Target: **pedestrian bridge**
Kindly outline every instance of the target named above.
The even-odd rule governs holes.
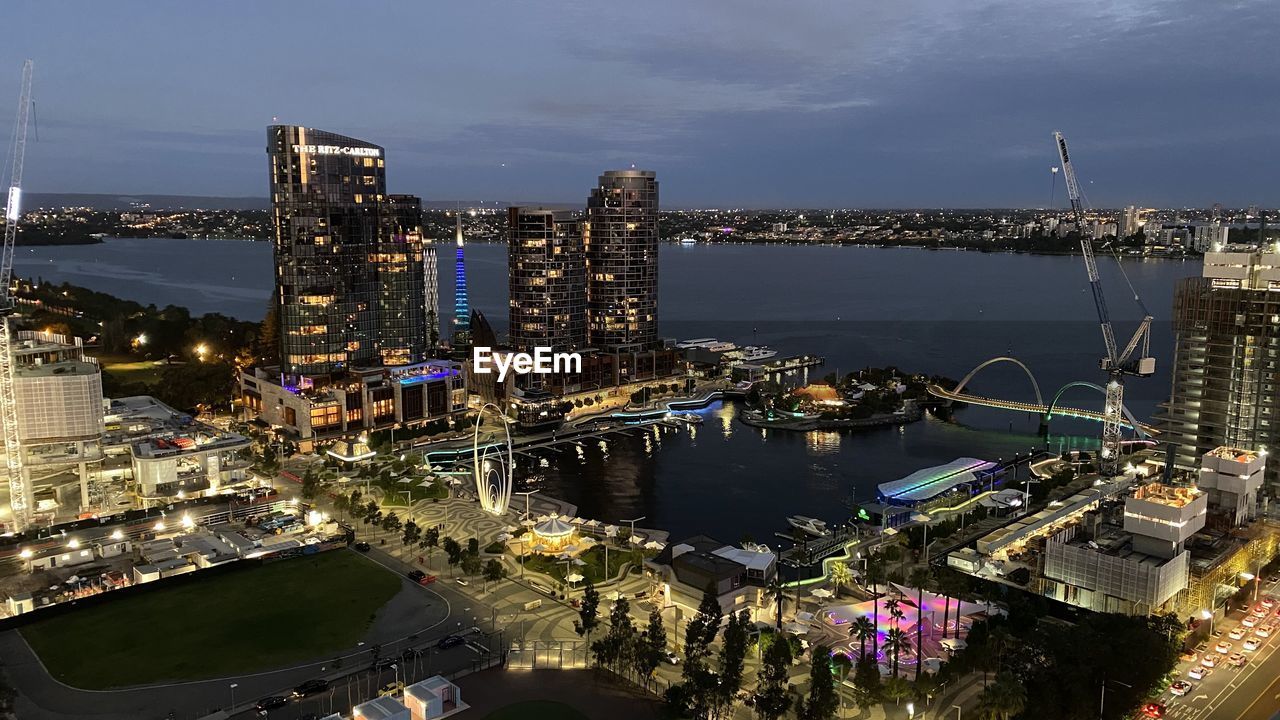
[[[1027,366],[1015,358],[1002,356],[990,359],[974,368],[952,391],[933,384],[928,385],[928,392],[935,397],[952,402],[961,402],[1000,409],[1039,414],[1041,418],[1041,430],[1046,431],[1051,418],[1055,416],[1071,417],[1099,422],[1105,420],[1102,412],[1059,404],[1061,397],[1069,390],[1080,387],[1094,390],[1105,396],[1105,387],[1085,381],[1073,381],[1061,387],[1047,405],[1044,401],[1038,383]],[[1031,383],[1036,399],[1034,403],[995,398],[964,392],[965,386],[981,370],[995,363],[1011,363],[1022,369]],[[1160,432],[1154,426],[1138,421],[1126,407],[1122,407],[1123,418],[1122,425],[1132,430],[1140,437],[1147,438]]]

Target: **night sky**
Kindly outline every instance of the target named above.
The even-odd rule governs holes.
[[[38,142],[29,145],[25,187],[29,191],[266,196],[265,126],[276,118],[355,136],[387,147],[389,188],[435,200],[582,202],[600,170],[634,165],[658,171],[665,207],[1041,207],[1049,201],[1054,129],[1066,132],[1091,203],[1100,207],[1277,204],[1280,174],[1280,3],[1273,0],[1055,0],[647,0],[632,2],[225,2],[185,3],[8,1],[4,5],[0,74],[0,118],[12,117],[22,59],[34,58]]]

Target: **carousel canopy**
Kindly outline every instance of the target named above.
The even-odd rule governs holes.
[[[543,538],[558,538],[565,537],[573,533],[575,529],[572,525],[565,522],[558,517],[553,516],[534,526],[533,530],[536,535]]]

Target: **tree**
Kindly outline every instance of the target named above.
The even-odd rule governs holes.
[[[993,720],[1006,720],[1022,712],[1025,708],[1027,697],[1026,691],[1017,678],[1008,673],[999,673],[992,684],[985,689],[980,697],[979,704],[979,711],[983,717],[987,717]]]
[[[830,661],[830,650],[827,646],[819,644],[811,649],[810,662],[809,693],[807,699],[797,702],[797,716],[802,720],[828,720],[834,717],[839,705],[839,699],[836,689]]]
[[[750,621],[747,610],[738,613],[730,614],[724,633],[724,639],[719,656],[719,706],[729,707],[741,686],[750,636],[749,631]]]
[[[458,565],[462,561],[463,550],[460,544],[456,540],[451,537],[445,537],[442,543],[442,547],[447,555],[448,563],[451,568],[451,573],[453,567]]]
[[[887,700],[892,700],[895,704],[899,704],[902,700],[906,699],[912,695],[913,689],[910,682],[905,678],[895,675],[882,682],[881,695]]]
[[[789,687],[789,671],[792,661],[791,644],[781,639],[775,639],[767,648],[763,654],[755,699],[755,707],[762,720],[778,720],[790,709],[792,698]]]
[[[430,527],[425,532],[419,546],[428,551],[428,565],[431,561],[431,556],[435,548],[439,546],[440,538],[440,531],[438,527]]]
[[[591,651],[598,664],[608,666],[612,669],[628,665],[635,646],[635,627],[629,613],[629,604],[625,597],[621,597],[615,603],[610,613],[610,628],[604,637],[591,644]]]
[[[857,663],[854,676],[855,700],[859,707],[865,709],[878,702],[881,696],[881,679],[879,665],[876,658],[864,655]]]
[[[468,552],[464,552],[461,557],[460,566],[464,575],[476,575],[482,571],[482,564],[478,555]]]
[[[885,581],[885,570],[882,554],[877,552],[868,556],[866,572],[866,581],[870,588],[873,598],[873,624],[876,631],[872,633],[872,656],[878,655],[878,645],[879,609],[881,604],[880,597],[877,593],[877,587]]]
[[[830,578],[836,589],[836,597],[839,598],[842,588],[846,585],[852,582],[852,574],[847,564],[841,562],[837,562],[831,566]]]
[[[917,660],[915,672],[915,680],[919,682],[922,666],[922,642],[924,633],[925,621],[923,595],[924,586],[932,583],[933,578],[932,574],[927,567],[916,567],[912,572],[908,583],[917,590],[916,656]],[[931,618],[928,625],[932,626]]]
[[[886,633],[885,645],[886,651],[892,653],[892,675],[896,677],[898,673],[900,652],[910,649],[910,640],[906,633],[897,627],[894,627]]]
[[[767,590],[769,595],[775,602],[776,607],[775,611],[776,631],[781,633],[782,626],[783,604],[785,597],[785,587],[783,586],[780,574],[776,574],[769,582]]]
[[[405,523],[403,527],[402,544],[406,547],[413,545],[417,542],[421,532],[420,528],[414,520],[410,519]]]
[[[396,512],[392,511],[382,520],[381,526],[384,531],[394,532],[400,528],[402,524]]]
[[[709,646],[719,632],[724,616],[712,584],[705,589],[697,613],[687,622],[685,636],[685,661],[682,668],[682,682],[667,695],[677,713],[698,718],[707,718],[718,705],[720,678],[708,666]]]
[[[860,659],[867,657],[866,648],[866,643],[868,639],[873,639],[876,634],[876,628],[872,621],[865,616],[861,616],[853,621],[850,631],[850,636],[858,638],[860,645]]]
[[[301,494],[304,499],[311,500],[315,498],[319,493],[320,487],[320,482],[312,469],[308,469],[304,474],[302,481]]]
[[[650,612],[647,626],[637,643],[637,647],[633,657],[633,666],[638,675],[642,678],[647,688],[655,671],[665,656],[667,639],[664,623],[659,609],[656,607]]]
[[[477,538],[473,537],[468,539],[467,544],[467,553],[472,554],[479,554],[479,543]]]
[[[372,522],[374,517],[380,514],[380,510],[378,504],[375,500],[369,500],[367,504],[364,507],[364,512],[362,516],[366,524]]]
[[[579,620],[575,622],[575,630],[579,636],[585,637],[590,646],[590,635],[598,625],[599,621],[598,614],[600,597],[592,582],[588,578],[584,587],[579,610]]]
[[[506,570],[498,560],[490,558],[485,564],[484,569],[485,590],[487,593],[487,586],[489,582],[499,582],[506,574]]]

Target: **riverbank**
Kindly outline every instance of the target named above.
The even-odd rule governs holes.
[[[878,414],[865,418],[824,419],[820,418],[801,418],[777,416],[771,419],[766,419],[758,411],[746,410],[739,413],[738,418],[743,424],[756,428],[789,430],[799,432],[862,429],[905,425],[923,419],[923,409],[917,405],[912,405],[899,412]]]

